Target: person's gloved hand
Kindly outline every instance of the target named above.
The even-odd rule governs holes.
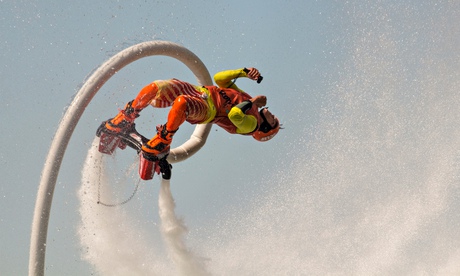
[[[260,76],[260,71],[259,73],[258,69],[254,68],[250,67],[252,68],[247,68],[248,72],[247,73],[247,77],[254,80],[258,80],[258,79]]]

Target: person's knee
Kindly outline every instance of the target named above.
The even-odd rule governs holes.
[[[186,96],[182,95],[179,95],[174,101],[171,109],[168,116],[167,129],[169,131],[174,131],[178,129],[180,125],[184,122],[186,118],[187,104]]]
[[[152,82],[152,83],[144,87],[143,87],[134,100],[132,106],[136,109],[143,109],[152,103],[152,102],[156,96],[159,88],[156,82]]]
[[[187,100],[186,96],[182,95],[180,95],[175,99],[173,104],[173,108],[178,111],[182,112],[186,113],[185,112],[187,108]]]

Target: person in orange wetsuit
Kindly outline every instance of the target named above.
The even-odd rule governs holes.
[[[120,111],[118,115],[106,122],[105,127],[109,132],[118,133],[129,130],[141,111],[149,105],[158,108],[172,107],[167,117],[167,122],[163,125],[157,126],[157,134],[141,147],[144,158],[152,161],[160,159],[169,153],[172,138],[184,121],[194,124],[214,123],[233,134],[252,135],[257,141],[268,141],[276,135],[280,128],[280,121],[265,107],[267,100],[266,96],[261,95],[252,97],[236,86],[235,80],[240,77],[246,77],[255,81],[261,76],[257,68],[242,68],[242,69],[222,71],[214,75],[214,80],[217,86],[198,86],[175,79],[154,81],[141,90],[135,99],[127,103],[124,109]]]

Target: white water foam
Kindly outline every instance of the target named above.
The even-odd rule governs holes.
[[[88,153],[82,172],[82,185],[79,191],[81,223],[78,230],[82,248],[82,254],[84,259],[94,266],[96,271],[102,275],[148,275],[153,271],[161,270],[164,266],[154,250],[154,245],[148,242],[148,236],[136,224],[122,206],[109,208],[98,203],[98,187],[108,202],[117,202],[116,198],[108,196],[113,195],[104,166],[103,157],[97,148],[99,139],[95,139],[91,148]]]
[[[252,207],[231,211],[228,219],[219,222],[219,227],[208,231],[211,240],[203,244],[203,250],[213,257],[210,270],[220,275],[460,275],[460,216],[460,109],[460,74],[458,50],[459,25],[452,22],[458,21],[459,3],[440,7],[434,4],[426,10],[394,2],[394,7],[381,1],[355,4],[351,0],[343,14],[354,18],[348,24],[357,31],[346,35],[350,53],[325,101],[320,123],[311,142],[302,136],[292,143],[294,149],[278,172],[276,176],[269,179],[271,189],[266,194],[255,197]],[[401,19],[405,24],[393,23]],[[305,129],[306,138],[311,130]]]
[[[99,274],[104,275],[161,275],[170,274],[175,271],[181,275],[207,275],[203,262],[188,249],[185,243],[186,225],[175,215],[175,204],[170,189],[170,181],[162,179],[159,197],[159,210],[161,221],[161,231],[171,260],[167,260],[161,253],[162,246],[149,241],[149,234],[140,227],[123,205],[109,207],[98,203],[100,194],[105,197],[100,201],[106,204],[116,203],[118,201],[113,190],[105,168],[102,154],[98,152],[98,138],[96,138],[87,156],[82,172],[82,185],[79,191],[81,223],[78,230],[81,244],[83,258],[90,263]]]
[[[185,235],[187,233],[187,229],[182,220],[177,217],[174,211],[175,205],[170,189],[170,180],[162,180],[159,198],[159,209],[162,226],[161,228],[162,234],[168,246],[167,247],[171,257],[182,275],[209,275],[206,271],[203,259],[198,257],[189,249],[187,247],[184,241]]]

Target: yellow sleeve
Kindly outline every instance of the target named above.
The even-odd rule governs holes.
[[[230,120],[237,128],[236,132],[239,134],[245,134],[253,132],[256,129],[257,125],[257,118],[254,116],[245,114],[239,107],[235,106],[229,111],[228,117]]]
[[[241,92],[245,92],[243,90],[239,89],[233,81],[235,78],[242,77],[247,77],[246,71],[245,73],[242,67],[241,69],[232,70],[228,70],[216,73],[214,76],[214,80],[217,85],[222,88],[231,88]]]

